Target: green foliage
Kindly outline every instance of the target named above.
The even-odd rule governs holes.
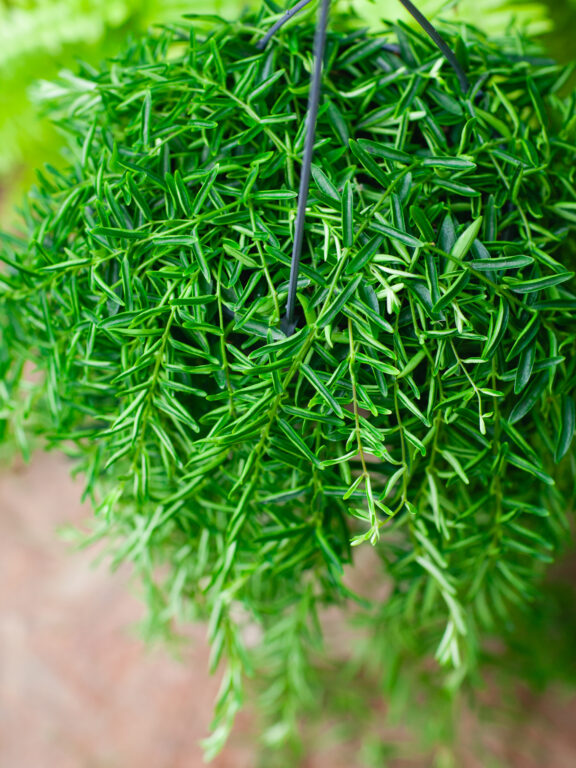
[[[257,6],[256,0],[212,0],[200,4],[194,0],[0,0],[0,80],[2,84],[2,109],[0,113],[0,187],[4,199],[0,199],[0,222],[9,219],[10,202],[20,198],[22,190],[32,184],[34,167],[48,162],[58,165],[61,140],[49,121],[42,118],[37,107],[42,98],[42,89],[37,87],[38,81],[54,78],[63,67],[69,67],[79,58],[93,64],[117,52],[128,34],[140,34],[153,24],[172,22],[191,11],[216,12],[234,20],[244,8]],[[474,22],[487,31],[500,33],[513,21],[532,35],[551,31],[551,13],[557,26],[556,37],[551,38],[553,45],[571,51],[571,39],[559,34],[573,27],[574,5],[563,14],[556,1],[549,10],[545,4],[517,0],[462,0],[456,9],[433,0],[423,0],[419,5],[428,16],[438,14],[449,19]],[[342,6],[353,8],[362,20],[378,30],[381,18],[410,19],[397,0],[341,0]]]
[[[374,35],[350,30],[348,18],[336,17],[329,38],[298,298],[299,326],[290,338],[278,330],[286,299],[313,37],[311,24],[291,25],[266,52],[255,50],[262,19],[247,16],[232,25],[214,17],[141,40],[100,71],[87,67],[47,93],[60,128],[68,134],[69,166],[44,170],[24,209],[24,233],[2,238],[0,290],[0,427],[5,440],[35,433],[74,458],[95,508],[94,536],[110,540],[113,562],[133,561],[150,598],[152,631],[192,617],[208,618],[213,667],[225,666],[208,754],[221,747],[243,702],[246,677],[257,671],[271,746],[291,741],[303,705],[317,694],[313,663],[322,648],[322,609],[333,604],[353,608],[368,637],[361,657],[394,695],[410,696],[411,669],[450,692],[476,672],[484,637],[510,627],[513,613],[534,601],[542,572],[569,535],[565,510],[575,482],[573,453],[576,317],[574,228],[576,223],[574,95],[560,95],[570,72],[548,61],[524,39],[490,41],[471,26],[444,29],[468,74],[472,91],[462,96],[454,73],[426,38],[401,24]],[[359,549],[373,545],[381,563],[373,579],[391,584],[387,600],[348,586],[342,575]],[[23,376],[27,362],[39,372],[32,382]]]

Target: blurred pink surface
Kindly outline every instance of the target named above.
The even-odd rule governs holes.
[[[75,552],[56,536],[56,526],[72,522],[81,523],[90,512],[79,503],[81,485],[69,480],[67,462],[52,455],[36,456],[31,466],[0,475],[0,768],[195,768],[203,765],[199,740],[207,735],[218,682],[206,674],[208,653],[199,628],[182,664],[161,649],[149,650],[130,629],[143,616],[143,607],[131,594],[127,569],[111,574],[104,564],[93,567],[94,551]],[[225,753],[213,762],[214,768],[246,768],[253,765],[249,750],[237,744],[231,753]]]
[[[68,523],[81,524],[91,512],[80,504],[81,484],[70,480],[65,459],[51,455],[38,455],[30,466],[0,474],[0,768],[201,768],[203,764],[199,740],[207,735],[218,682],[207,674],[208,653],[202,628],[193,628],[183,662],[172,659],[164,649],[147,649],[132,629],[145,610],[132,593],[127,568],[112,574],[103,563],[94,568],[94,551],[76,552],[57,537],[56,527]],[[463,713],[460,758],[455,768],[489,768],[496,765],[512,768],[576,768],[576,697],[557,692],[525,699],[526,719],[519,725],[497,722],[479,725],[469,713]],[[360,768],[358,743],[336,744],[326,732],[302,764],[302,768]],[[242,716],[229,746],[211,765],[215,768],[255,768],[257,762],[247,717]],[[432,763],[397,760],[388,767],[429,768]],[[342,631],[338,616],[325,616],[335,635]],[[498,695],[494,692],[493,698],[498,712]]]

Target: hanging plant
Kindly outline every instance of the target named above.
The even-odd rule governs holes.
[[[25,232],[1,239],[0,434],[24,444],[28,433],[73,456],[95,508],[95,535],[111,541],[114,562],[133,561],[146,583],[155,626],[177,618],[208,617],[213,667],[226,666],[209,752],[220,748],[242,703],[244,679],[254,663],[269,684],[264,697],[274,743],[295,729],[323,607],[354,598],[342,575],[358,548],[374,546],[392,593],[384,602],[362,602],[382,664],[392,666],[412,651],[449,669],[452,688],[476,668],[482,637],[512,620],[513,609],[532,600],[543,569],[569,535],[566,514],[574,480],[573,454],[576,316],[574,273],[576,211],[574,95],[561,96],[569,72],[542,58],[526,40],[490,41],[470,26],[444,29],[443,38],[456,54],[452,67],[427,36],[399,24],[369,35],[336,16],[327,35],[307,206],[302,206],[300,268],[294,269],[296,205],[304,144],[315,27],[308,21],[283,29],[263,51],[255,46],[265,33],[261,17],[248,16],[236,23],[199,19],[134,43],[101,70],[86,69],[60,86],[52,112],[68,136],[69,165],[66,171],[44,170],[24,210]],[[245,629],[258,626],[259,646],[246,650]],[[27,362],[43,374],[31,381],[22,376]]]

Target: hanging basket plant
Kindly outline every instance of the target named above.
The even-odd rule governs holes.
[[[303,150],[311,129],[307,116],[315,27],[309,20],[283,29],[263,50],[255,46],[270,24],[250,15],[235,23],[196,19],[135,43],[97,72],[89,67],[60,85],[49,108],[68,138],[69,164],[66,170],[44,169],[24,209],[24,233],[2,238],[0,286],[0,427],[5,439],[38,433],[48,444],[73,456],[95,508],[95,535],[110,540],[115,562],[133,561],[147,584],[155,623],[209,616],[214,668],[222,662],[226,670],[210,750],[220,747],[241,704],[244,679],[255,659],[268,685],[266,704],[278,742],[295,726],[322,607],[353,600],[342,573],[361,548],[374,546],[392,593],[384,602],[361,603],[389,665],[413,651],[451,670],[454,686],[476,667],[482,637],[509,622],[514,609],[531,601],[543,569],[569,535],[566,514],[575,479],[573,455],[576,315],[574,271],[576,217],[574,96],[561,96],[569,72],[546,60],[526,40],[490,41],[470,26],[444,29],[443,38],[457,54],[452,65],[426,35],[400,24],[369,35],[338,15],[327,33],[309,188],[303,212],[298,272],[293,257]],[[245,627],[259,627],[260,646],[245,650]],[[22,376],[27,362],[42,374],[32,381]]]

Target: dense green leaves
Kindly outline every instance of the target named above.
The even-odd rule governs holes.
[[[522,605],[535,594],[534,583],[565,534],[564,499],[572,491],[576,333],[573,98],[561,99],[552,87],[563,70],[527,62],[533,46],[515,40],[513,54],[469,28],[459,43],[473,90],[466,97],[430,42],[402,27],[385,33],[401,52],[364,33],[328,35],[325,101],[320,113],[298,291],[298,325],[290,337],[280,327],[286,301],[309,71],[303,52],[312,49],[313,27],[304,23],[285,30],[279,43],[261,54],[254,45],[263,32],[252,17],[232,26],[214,17],[146,39],[101,70],[83,69],[80,80],[62,84],[52,110],[69,136],[69,167],[44,171],[25,208],[22,237],[2,236],[0,292],[0,438],[24,444],[34,432],[74,456],[96,510],[95,535],[111,539],[114,561],[133,560],[148,586],[155,623],[208,616],[213,665],[226,665],[210,750],[220,747],[242,701],[243,682],[256,662],[270,680],[267,708],[277,742],[287,738],[306,692],[311,650],[320,640],[318,609],[351,597],[341,578],[354,548],[374,544],[392,589],[387,601],[370,603],[365,619],[383,625],[376,657],[400,658],[406,648],[457,670],[453,683],[476,665],[480,629],[498,632],[511,605]],[[261,650],[246,650],[244,638],[250,622],[263,634]],[[30,382],[23,377],[27,362],[41,373]]]

